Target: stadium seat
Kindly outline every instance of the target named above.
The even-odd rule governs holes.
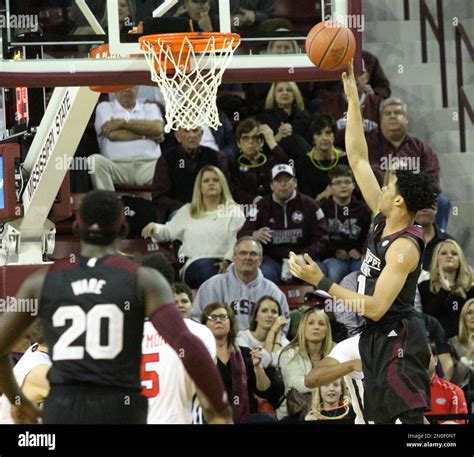
[[[152,185],[147,186],[129,185],[117,185],[115,190],[116,194],[123,195],[129,195],[151,201],[152,197]]]

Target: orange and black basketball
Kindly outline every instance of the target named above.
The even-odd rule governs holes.
[[[351,30],[338,22],[332,21],[324,21],[314,26],[308,34],[305,45],[307,54],[312,62],[322,70],[330,71],[344,68],[353,57],[356,49],[356,43],[355,38]]]

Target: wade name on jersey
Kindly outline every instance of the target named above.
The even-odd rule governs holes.
[[[364,261],[361,266],[361,273],[365,276],[370,278],[373,277],[378,277],[380,273],[381,269],[381,260],[371,252],[369,248],[367,248],[365,257]]]
[[[102,279],[92,278],[87,279],[83,279],[76,281],[72,282],[71,285],[73,292],[75,296],[86,294],[95,294],[99,295],[102,294],[103,287],[106,285],[106,281]]]

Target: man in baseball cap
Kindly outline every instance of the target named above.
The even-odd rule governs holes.
[[[251,235],[258,239],[264,246],[263,252],[264,256],[261,269],[265,277],[278,284],[283,280],[291,280],[291,275],[284,269],[282,274],[282,265],[286,263],[291,250],[297,253],[314,252],[316,257],[322,259],[329,239],[327,224],[323,212],[317,203],[311,198],[297,191],[297,181],[293,167],[288,164],[278,164],[271,169],[271,186],[272,194],[265,197],[257,203],[257,216],[247,220],[245,224],[239,233],[238,237]]]
[[[272,168],[271,175],[272,181],[279,175],[282,173],[286,173],[290,176],[295,177],[295,172],[292,166],[287,164],[278,164]]]

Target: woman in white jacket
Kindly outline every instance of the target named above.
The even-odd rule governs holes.
[[[165,224],[149,223],[143,230],[141,235],[145,238],[150,237],[157,242],[165,242],[177,240],[182,242],[178,254],[180,261],[185,258],[185,264],[179,273],[186,284],[193,288],[197,288],[205,281],[216,274],[225,272],[232,259],[233,249],[238,232],[245,222],[245,216],[239,205],[235,203],[232,197],[225,176],[216,166],[206,166],[199,171],[194,186],[192,202],[187,204],[180,208],[172,220]]]
[[[279,363],[285,387],[287,399],[276,412],[279,421],[289,416],[288,421],[303,421],[306,415],[311,409],[312,394],[314,394],[314,389],[307,387],[305,378],[318,363],[329,354],[333,347],[332,334],[329,318],[323,310],[316,308],[309,308],[303,315],[299,323],[297,333],[293,340],[281,351]]]

